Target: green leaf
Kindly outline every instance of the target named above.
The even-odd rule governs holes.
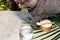
[[[27,8],[23,8],[22,7],[21,12],[27,12],[28,11]]]

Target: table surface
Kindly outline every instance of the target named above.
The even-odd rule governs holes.
[[[18,31],[20,27],[20,25],[23,19],[24,21],[25,19],[26,18],[30,16],[31,17],[30,15],[26,13],[26,14],[15,11],[14,12],[12,11],[2,11],[4,12],[0,11],[0,40],[20,40],[19,35],[19,31]],[[41,40],[39,39],[46,40],[56,39],[60,40],[60,30],[59,26],[55,26],[57,25],[53,26],[52,30],[51,31],[46,33],[47,32],[41,32],[41,30],[36,30],[34,31],[34,35],[33,40]]]
[[[25,19],[26,18],[30,15],[27,13],[22,13],[19,11],[0,11],[0,40],[20,40],[19,35],[19,30],[21,25],[23,25],[21,24],[25,25],[22,23]]]
[[[60,27],[57,25],[55,23],[52,27],[52,29],[48,32],[43,32],[40,30],[36,30],[34,31],[34,35],[33,40],[60,40]]]

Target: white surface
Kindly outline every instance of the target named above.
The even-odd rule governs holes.
[[[22,22],[25,22],[21,19],[23,15],[21,14],[23,13],[12,11],[0,11],[0,40],[20,40],[19,33],[21,27],[24,27],[21,25],[27,25],[24,23]],[[27,27],[30,28],[30,27],[31,26]],[[24,20],[24,17],[23,18]]]

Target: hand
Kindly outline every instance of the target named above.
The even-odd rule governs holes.
[[[23,8],[23,4],[18,4],[19,9],[20,8]]]

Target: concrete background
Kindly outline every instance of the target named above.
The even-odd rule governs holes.
[[[24,13],[17,11],[0,11],[0,40],[20,40],[19,34],[19,30],[22,24],[25,24],[23,23],[25,19],[26,18],[29,16],[31,17],[28,13]]]

